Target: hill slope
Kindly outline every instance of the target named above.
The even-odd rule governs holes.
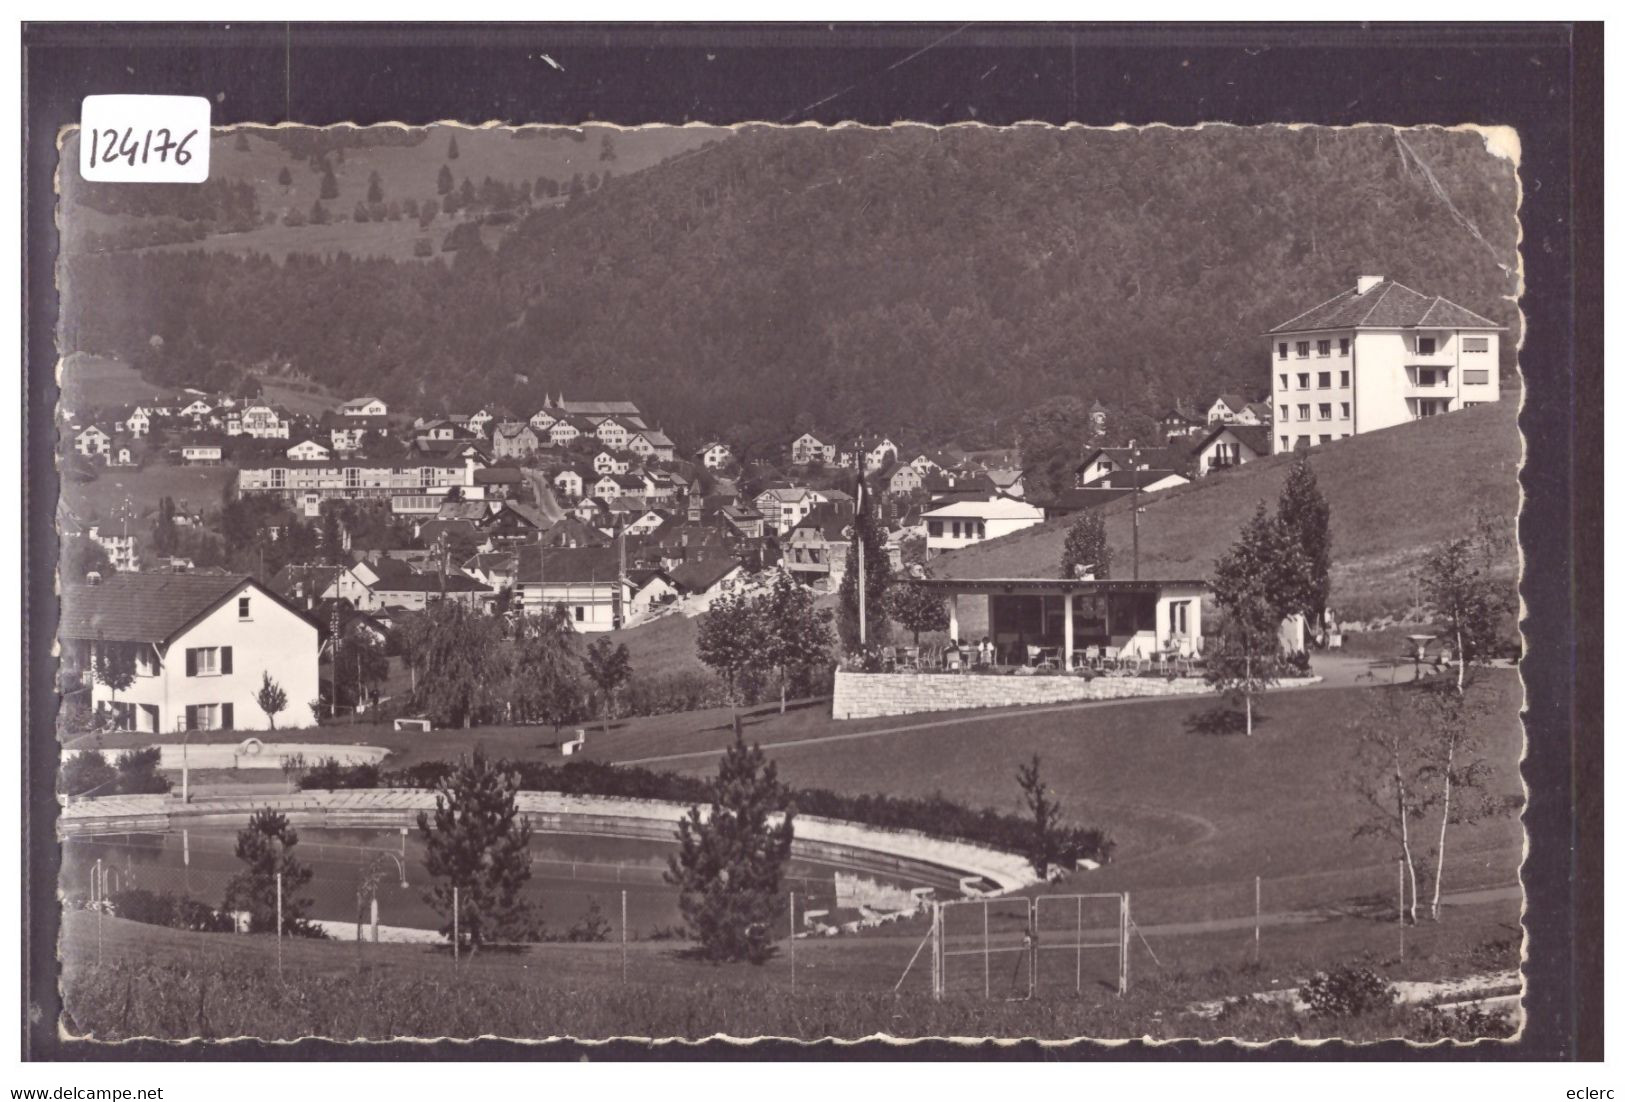
[[[1518,469],[1521,453],[1516,397],[1501,402],[1349,438],[1313,450],[1310,463],[1330,507],[1333,545],[1332,604],[1342,615],[1357,618],[1409,608],[1413,603],[1413,574],[1428,546],[1471,531],[1476,509],[1511,525],[1519,509]],[[1142,498],[1140,571],[1143,578],[1206,577],[1261,500],[1274,508],[1292,458],[1275,456]],[[1069,520],[1061,519],[933,559],[933,573],[940,577],[1056,577]],[[1116,578],[1132,577],[1132,501],[1124,497],[1103,507]],[[1514,556],[1499,564],[1506,576],[1517,574]]]
[[[1461,303],[1509,327],[1504,367],[1510,369],[1518,334],[1515,170],[1473,134],[1438,130],[1234,128],[1120,130],[975,128],[813,131],[750,127],[711,147],[626,175],[572,201],[533,211],[495,251],[458,250],[452,263],[357,262],[346,258],[274,265],[236,256],[129,252],[75,258],[64,281],[68,347],[117,355],[136,364],[152,333],[248,366],[273,358],[337,389],[458,405],[504,400],[522,411],[557,390],[636,399],[679,435],[725,433],[736,443],[783,439],[793,426],[882,431],[906,443],[1010,437],[1010,415],[1060,394],[1156,414],[1174,399],[1227,389],[1256,392],[1267,386],[1266,329],[1333,295],[1361,274],[1382,274]],[[342,197],[365,178],[346,156]],[[413,169],[416,191],[432,178]]]

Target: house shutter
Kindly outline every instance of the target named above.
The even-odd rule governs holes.
[[[188,705],[185,709],[185,726],[188,731],[197,730],[197,710],[195,705]],[[192,652],[188,651],[189,659]]]
[[[195,648],[186,648],[185,653],[185,672],[187,677],[195,677],[197,673],[197,656]],[[188,712],[188,728],[193,728],[193,712],[189,707]]]
[[[230,730],[234,729],[234,705],[231,703],[224,703],[220,706],[221,710],[221,729]]]
[[[232,655],[233,648],[229,646],[221,647],[220,654],[220,672],[224,675],[228,675],[233,672]]]

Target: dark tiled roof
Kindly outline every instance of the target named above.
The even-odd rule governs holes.
[[[520,551],[517,578],[519,584],[612,582],[620,573],[619,554],[614,547],[550,548],[545,551],[538,547],[525,546]]]
[[[1126,487],[1120,488],[1092,485],[1086,488],[1066,489],[1056,494],[1028,499],[1029,503],[1049,511],[1068,513],[1095,507],[1128,494],[1132,491]]]
[[[709,589],[740,565],[738,561],[730,558],[694,559],[681,563],[669,571],[669,577],[679,588],[692,593],[703,592]]]
[[[1362,295],[1352,288],[1270,330],[1271,334],[1347,328],[1408,328],[1423,327],[1501,329],[1495,323],[1460,306],[1436,296],[1427,296],[1391,280],[1384,280]]]
[[[1266,456],[1271,454],[1269,429],[1259,426],[1230,424],[1228,425],[1215,425],[1214,430],[1204,437],[1193,451],[1199,452],[1220,435],[1227,432],[1260,456]]]
[[[438,593],[442,591],[442,579],[440,573],[413,573],[401,578],[380,582],[372,588],[378,593],[415,592]],[[448,593],[477,592],[488,592],[492,590],[465,574],[449,573],[444,577],[444,591]]]
[[[120,573],[108,578],[98,585],[68,585],[63,588],[59,636],[64,639],[74,639],[164,643],[196,619],[254,581],[248,575],[166,574]]]

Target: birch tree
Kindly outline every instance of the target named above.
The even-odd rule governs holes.
[[[1354,831],[1355,838],[1376,837],[1389,839],[1398,849],[1409,890],[1407,903],[1402,892],[1401,909],[1408,923],[1416,924],[1419,896],[1419,827],[1439,801],[1439,791],[1426,737],[1408,708],[1405,688],[1380,689],[1368,714],[1361,721],[1350,784],[1365,806],[1366,816]]]

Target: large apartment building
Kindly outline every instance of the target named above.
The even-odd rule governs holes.
[[[391,466],[367,460],[327,460],[305,461],[280,459],[265,467],[243,467],[237,474],[238,493],[274,493],[284,498],[291,507],[302,509],[309,516],[318,515],[321,501],[337,499],[355,500],[412,496],[443,496],[452,488],[473,487],[475,466],[473,460],[424,455],[407,466]]]
[[[1382,276],[1363,276],[1349,289],[1269,331],[1273,414],[1272,449],[1278,453],[1291,451],[1306,441],[1311,446],[1500,399],[1499,325],[1445,299],[1426,295]]]

